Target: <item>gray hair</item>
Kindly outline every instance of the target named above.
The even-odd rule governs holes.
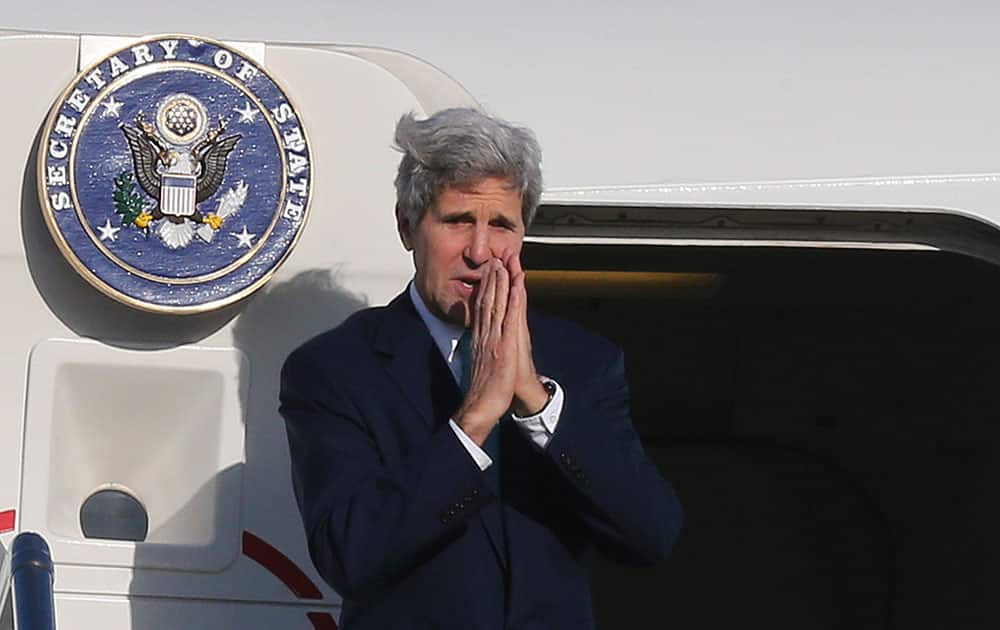
[[[532,131],[493,117],[471,108],[452,108],[440,111],[424,120],[417,120],[412,112],[400,118],[395,131],[395,145],[403,154],[395,181],[397,196],[397,209],[412,226],[417,224],[445,187],[473,184],[487,177],[500,177],[510,180],[512,189],[520,191],[523,221],[526,227],[532,222],[542,190],[541,149]]]

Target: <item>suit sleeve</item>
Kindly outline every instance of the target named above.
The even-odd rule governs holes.
[[[611,357],[595,377],[574,387],[564,384],[565,400],[557,427],[545,451],[567,485],[578,515],[593,536],[598,546],[626,561],[649,562],[667,558],[682,527],[682,510],[672,485],[661,476],[656,466],[645,453],[630,418],[623,353],[615,346]]]
[[[310,555],[323,578],[345,598],[365,599],[374,595],[462,533],[467,518],[496,497],[483,481],[482,473],[446,422],[417,450],[388,466],[382,461],[375,439],[354,404],[299,350],[288,358],[281,373],[280,411],[285,420],[290,449],[293,485],[305,526]]]

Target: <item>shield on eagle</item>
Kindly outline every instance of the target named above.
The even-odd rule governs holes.
[[[173,174],[166,173],[161,176],[160,207],[163,214],[187,217],[193,216],[196,208],[196,199],[197,177],[193,175]]]

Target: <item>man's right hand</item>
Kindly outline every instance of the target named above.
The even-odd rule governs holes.
[[[487,264],[480,281],[472,318],[472,360],[470,384],[463,403],[453,419],[473,441],[482,446],[492,429],[511,406],[518,369],[518,337],[514,332],[518,324],[516,309],[507,308],[510,291],[510,275],[501,259],[492,259]]]

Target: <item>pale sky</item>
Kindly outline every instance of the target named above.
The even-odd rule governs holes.
[[[0,26],[46,31],[121,34],[183,32],[223,39],[349,43],[398,49],[428,60],[458,80],[492,113],[534,127],[543,144],[549,186],[955,173],[998,170],[994,147],[1000,145],[995,119],[1000,108],[997,72],[1000,3],[987,1],[943,3],[845,0],[841,2],[646,0],[621,3],[591,1],[478,3],[443,0],[412,2],[288,0],[274,2],[218,0],[194,3],[141,3],[112,0],[86,4],[61,0],[32,3],[1,0]]]

